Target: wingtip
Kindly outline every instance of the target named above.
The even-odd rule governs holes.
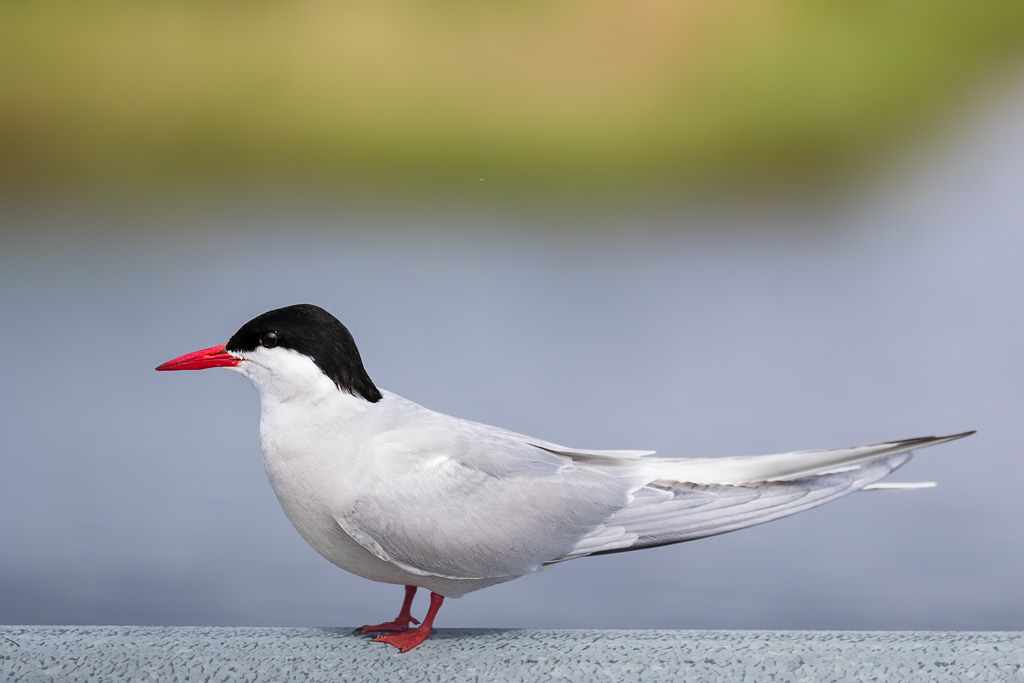
[[[976,429],[951,435],[938,437],[931,437],[929,440],[935,443],[944,443],[968,437],[976,433]]]
[[[971,430],[965,432],[943,436],[932,436],[912,438],[888,443],[920,446],[924,447],[952,441],[964,438],[975,434],[977,430]]]

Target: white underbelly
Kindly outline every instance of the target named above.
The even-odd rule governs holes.
[[[507,581],[516,577],[507,577],[484,579],[457,579],[412,573],[390,562],[381,559],[358,543],[340,527],[326,506],[317,503],[314,496],[303,496],[297,493],[287,480],[271,474],[268,468],[271,484],[288,519],[307,543],[323,557],[340,568],[363,578],[379,582],[400,585],[415,585],[448,597],[458,597],[475,590]]]
[[[364,578],[380,582],[404,585],[409,584],[415,575],[379,558],[359,544],[338,525],[329,508],[315,491],[298,491],[288,476],[277,468],[268,468],[268,475],[273,489],[286,516],[306,542],[325,558],[340,568]]]

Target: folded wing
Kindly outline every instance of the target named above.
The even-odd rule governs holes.
[[[797,513],[874,484],[908,461],[910,449],[933,445],[964,436],[931,437],[854,448],[725,459],[650,459],[645,451],[596,451],[572,449],[507,431],[434,413],[418,407],[410,408],[392,429],[381,429],[368,449],[374,462],[357,489],[357,497],[334,510],[337,525],[375,556],[415,574],[454,579],[503,580],[538,570],[548,564],[589,555],[623,551],[681,542],[731,531]]]

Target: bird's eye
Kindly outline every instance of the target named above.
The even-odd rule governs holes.
[[[260,338],[260,344],[266,348],[272,348],[276,346],[278,341],[278,336],[276,332],[272,331],[267,331],[262,334]]]

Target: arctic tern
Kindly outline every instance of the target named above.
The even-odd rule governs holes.
[[[895,441],[860,447],[745,457],[709,458],[650,458],[652,452],[574,449],[492,426],[446,416],[377,387],[366,372],[351,334],[341,322],[318,306],[302,304],[269,311],[244,324],[225,344],[181,356],[156,368],[161,371],[228,367],[248,377],[261,397],[260,445],[268,478],[288,519],[315,550],[338,567],[370,580],[405,586],[405,599],[397,619],[360,629],[405,652],[427,640],[443,600],[526,575],[567,560],[678,543],[732,531],[801,512],[859,490],[874,488],[916,488],[930,484],[875,484],[911,459],[911,450],[954,440],[973,433]],[[411,602],[419,587],[430,590],[430,607],[421,625],[411,614]]]

